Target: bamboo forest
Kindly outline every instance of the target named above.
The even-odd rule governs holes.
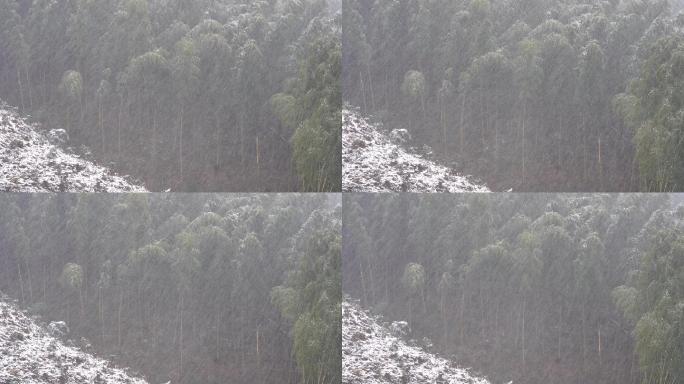
[[[348,306],[373,310],[418,344],[488,378],[490,383],[681,383],[684,379],[684,234],[684,196],[663,194],[570,194],[416,195],[345,195],[344,200],[343,292],[358,303]],[[395,341],[391,342],[389,360],[399,358]],[[360,373],[351,369],[342,373],[353,382]],[[351,344],[370,338],[362,329]],[[345,308],[344,323],[349,315],[359,313]],[[381,382],[401,383],[401,378]],[[404,378],[416,374],[406,370]],[[419,355],[422,362],[431,360]]]
[[[64,131],[68,146],[76,153],[87,156],[117,172],[132,176],[151,191],[210,192],[306,191],[327,192],[340,190],[341,64],[339,1],[315,0],[276,0],[260,1],[238,0],[1,0],[0,5],[0,99],[16,109],[39,129]],[[19,137],[12,148],[30,146],[30,142]],[[16,156],[12,151],[3,162],[8,163]],[[29,173],[28,178],[40,178]]]
[[[4,296],[0,298],[0,383],[132,383],[115,379],[113,365],[127,367],[150,383],[339,383],[341,355],[339,346],[341,289],[340,254],[340,197],[336,195],[283,195],[129,194],[125,195],[39,194],[5,194],[0,196],[0,290]],[[72,355],[64,349],[75,348],[109,360],[105,367],[90,375],[87,370],[93,355]],[[34,323],[49,324],[51,342],[41,343],[46,337]],[[61,346],[63,336],[68,338],[67,346]],[[22,350],[32,351],[21,359]]]
[[[684,13],[682,0],[409,0],[401,1],[349,0],[343,4],[343,95],[345,103],[392,129],[408,131],[416,147],[429,146],[435,157],[458,172],[473,175],[495,191],[567,192],[638,191],[668,192],[684,190],[683,110]]]
[[[684,141],[684,0],[0,0],[0,384],[684,384]]]

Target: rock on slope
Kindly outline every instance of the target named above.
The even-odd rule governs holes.
[[[116,175],[109,169],[94,164],[62,149],[55,143],[51,143],[47,136],[30,125],[12,108],[0,101],[0,191],[31,192],[144,192],[145,188],[129,181],[124,177]]]
[[[52,336],[44,329],[13,304],[5,297],[0,297],[0,383],[7,384],[148,384],[145,380],[131,376],[125,371],[115,367],[110,363],[67,345]]]
[[[350,108],[344,108],[343,113],[343,190],[350,192],[451,192],[488,192],[488,188],[473,181],[467,176],[460,175],[452,169],[425,158],[411,149],[407,149],[402,146],[403,137],[400,130],[389,135],[376,127]]]
[[[358,304],[346,300],[343,304],[343,329],[342,333],[343,365],[342,384],[349,384],[490,384],[486,379],[474,377],[466,370],[455,366],[452,362],[427,352],[417,346],[409,345],[387,329],[379,324],[377,319],[360,308]]]

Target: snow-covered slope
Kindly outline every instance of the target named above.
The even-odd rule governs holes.
[[[49,141],[47,136],[21,118],[16,110],[0,101],[0,191],[31,192],[144,192],[145,188],[129,181],[124,177],[114,174],[110,169],[99,166],[61,148]]]
[[[478,192],[489,192],[488,188],[473,181],[467,176],[460,175],[452,169],[428,159],[411,149],[404,148],[401,143],[405,138],[392,134],[383,131],[367,121],[351,108],[347,107],[343,111],[343,190],[350,192]]]
[[[370,315],[357,304],[346,299],[343,305],[342,353],[343,357],[342,384],[490,384],[486,379],[475,377],[465,369],[459,368],[452,362],[425,351],[419,347],[408,344],[378,322],[377,318]]]
[[[5,297],[0,297],[0,383],[7,384],[148,384],[144,379],[133,377],[124,370],[114,367],[110,362],[97,358],[74,347],[65,345],[62,341],[52,336]]]

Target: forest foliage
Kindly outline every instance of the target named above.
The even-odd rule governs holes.
[[[682,363],[684,356],[684,202],[678,195],[579,195],[495,195],[440,196],[396,195],[381,197],[371,195],[345,196],[343,268],[343,290],[389,318],[409,321],[413,339],[431,338],[437,350],[464,366],[471,366],[497,382],[553,383],[680,383],[684,378]]]
[[[77,0],[57,1],[1,0],[0,5],[0,96],[49,128],[66,128],[72,147],[87,146],[102,164],[112,163],[115,169],[142,179],[150,190],[209,191],[340,191],[340,111],[341,107],[339,27],[335,19],[339,6],[324,0],[271,0],[265,1],[225,0]],[[289,95],[291,102],[274,109],[271,100],[276,94]]]
[[[6,195],[0,198],[0,290],[19,300],[20,304],[48,320],[66,320],[74,340],[85,336],[99,354],[144,373],[151,382],[204,383],[335,383],[340,381],[341,278],[340,263],[340,203],[335,197],[323,195],[137,195]]]
[[[351,0],[344,3],[343,22],[344,100],[398,128],[407,128],[418,142],[430,144],[438,155],[457,169],[478,176],[494,189],[524,191],[680,191],[684,184],[681,142],[684,137],[682,118],[682,30],[684,19],[682,1],[652,0],[570,1],[544,0],[433,0],[371,1]]]

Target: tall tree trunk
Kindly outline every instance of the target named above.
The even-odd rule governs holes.
[[[483,148],[486,144],[486,116],[484,96],[483,81],[480,77],[480,90],[479,94],[480,98],[480,123],[481,141]]]
[[[33,291],[32,282],[32,278],[31,273],[30,266],[27,259],[25,257],[24,260],[26,267],[27,280],[29,288],[29,299],[32,304],[34,301]]]
[[[588,160],[587,145],[586,132],[585,134],[586,128],[584,114],[585,113],[581,113],[582,132],[582,136],[583,158],[583,180],[586,184],[587,176]]]
[[[409,320],[409,327],[413,326],[413,321],[412,302],[413,297],[409,297],[408,302]],[[411,296],[413,296],[412,294]]]
[[[485,296],[483,288],[483,283],[481,280],[479,287],[479,293],[480,305],[479,309],[481,313],[480,315],[481,317],[480,326],[481,336],[483,340],[485,339],[486,335],[485,336],[486,328],[486,315]]]
[[[42,82],[43,88],[42,86],[43,94],[43,98],[42,102],[46,104],[48,99],[47,94],[47,89],[46,72],[45,67],[44,65],[42,72]]]
[[[118,150],[117,155],[119,163],[121,161],[122,141],[122,124],[123,102],[123,95],[120,95],[119,115],[118,118]]]
[[[183,130],[184,106],[182,102],[180,107],[179,130],[179,182],[183,182]]]
[[[43,267],[43,280],[42,278],[43,284],[43,299],[42,297],[43,302],[46,302],[47,298],[46,294],[47,292],[47,265],[44,264]]]
[[[117,343],[119,351],[121,350],[122,346],[122,330],[121,323],[123,304],[123,291],[119,288],[120,292],[120,296],[118,314],[118,322],[117,320],[118,334]]]
[[[153,105],[152,122],[152,143],[151,148],[152,146],[151,162],[156,165],[156,160],[158,156],[157,153],[157,127],[156,114],[157,110],[156,106]]]
[[[560,363],[561,360],[561,348],[562,328],[562,316],[563,310],[562,303],[559,307],[559,315],[558,330],[557,351],[557,358]]]
[[[461,295],[460,318],[460,336],[461,344],[462,346],[465,342],[464,338],[465,336],[465,321],[464,317],[465,309],[465,291],[466,290],[462,289]]]
[[[364,276],[364,267],[362,262],[360,259],[359,263],[360,271],[361,284],[362,292],[362,298],[364,301],[364,305],[368,305],[369,303],[368,298],[367,289]]]
[[[442,293],[440,299],[440,311],[442,315],[443,329],[443,343],[448,346],[448,330],[447,319],[445,301],[445,297],[444,293]]]
[[[259,141],[259,137],[257,134],[256,139],[256,157],[257,175],[257,179],[260,180],[260,150]]]
[[[526,164],[525,160],[526,156],[526,107],[527,103],[524,101],[523,107],[522,130],[522,181],[521,186],[523,189],[525,185],[526,171]]]
[[[563,144],[562,140],[563,128],[563,121],[562,116],[563,115],[559,116],[559,141],[557,147],[557,157],[558,169],[562,169],[563,164],[562,159]]]
[[[87,98],[83,96],[82,91],[79,97],[79,114],[80,112],[79,121],[79,132],[83,129],[84,125],[85,114],[87,110]],[[85,128],[88,129],[88,127]]]
[[[599,368],[602,364],[602,342],[600,325],[597,326],[598,330],[597,334],[598,342],[598,356]]]
[[[360,85],[362,93],[362,98],[363,106],[364,110],[363,111],[364,113],[368,113],[368,109],[366,97],[365,85],[363,80],[363,76],[361,72],[359,75]]]
[[[374,111],[376,110],[376,106],[375,101],[373,88],[372,79],[370,67],[370,61],[367,65],[368,80],[371,102],[371,107]]]
[[[367,267],[368,273],[368,288],[370,295],[370,300],[373,304],[375,301],[375,280],[373,274],[373,270],[370,258],[366,255],[365,260],[366,258],[368,269]],[[321,190],[320,188],[319,191]]]
[[[444,107],[444,101],[440,99],[440,119],[442,127],[443,152],[443,153],[446,157],[447,151],[447,142],[446,127],[446,123]]]
[[[102,345],[105,345],[105,331],[104,314],[104,310],[103,303],[104,299],[103,297],[102,288],[98,286],[99,294],[98,292],[99,298],[99,310],[101,327]]]
[[[17,78],[19,90],[20,97],[21,109],[22,113],[26,113],[25,112],[24,93],[21,78],[21,70],[19,66],[17,64]]]
[[[629,375],[630,379],[629,380],[629,384],[634,383],[634,367],[636,351],[634,350],[633,350],[630,357],[630,368]]]
[[[603,174],[602,155],[602,151],[601,138],[599,134],[598,139],[598,165],[599,177],[601,189],[603,189]]]
[[[23,279],[21,271],[21,266],[20,261],[17,261],[18,270],[18,274],[19,280],[20,290],[22,305],[26,304],[25,303],[25,296],[23,283]]]
[[[26,85],[29,101],[29,107],[32,111],[33,109],[33,101],[31,89],[30,75],[29,66],[27,65],[25,69],[26,79],[27,83]]]
[[[101,155],[104,156],[105,154],[105,134],[103,122],[103,113],[102,98],[98,96],[98,121],[100,129],[101,137]]]
[[[385,77],[385,109],[388,110],[389,108],[389,71],[385,71],[386,76]]]
[[[526,366],[526,359],[525,338],[525,318],[526,302],[526,298],[524,295],[523,299],[522,318],[522,364],[523,374],[525,374]]]
[[[178,366],[179,373],[178,382],[182,384],[183,372],[182,374],[183,366],[183,306],[184,296],[181,292],[180,299],[180,307],[179,312],[180,320],[179,343],[179,368]]]
[[[494,171],[496,175],[498,175],[499,167],[499,142],[498,137],[499,135],[498,120],[496,117],[494,120],[494,134],[495,132],[494,139]]]
[[[221,147],[220,132],[220,128],[221,122],[220,117],[217,116],[216,119],[216,147],[215,166],[217,170],[219,169],[220,165],[220,151]]]
[[[239,125],[239,129],[240,151],[240,158],[241,164],[244,168],[245,151],[244,150],[244,111],[241,115]]]
[[[216,329],[216,356],[215,358],[217,362],[220,360],[220,318],[221,312],[220,307],[218,310],[217,308]]]
[[[584,375],[586,364],[586,356],[585,329],[585,303],[583,303],[582,306],[582,371]]]
[[[257,326],[256,333],[256,350],[257,366],[258,370],[260,367],[260,331],[259,326]]]
[[[465,140],[464,142],[465,131],[464,120],[466,101],[466,92],[465,89],[462,98],[461,114],[460,123],[460,136],[459,138],[460,142],[459,144],[461,157],[462,156],[464,155],[464,146]]]

